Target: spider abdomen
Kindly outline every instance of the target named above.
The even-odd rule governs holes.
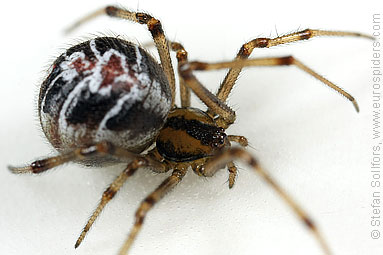
[[[101,37],[81,43],[69,49],[54,62],[51,72],[41,86],[38,105],[41,125],[45,134],[54,147],[60,151],[89,146],[102,141],[107,141],[133,152],[139,152],[146,148],[153,140],[163,125],[171,106],[171,94],[167,79],[162,69],[150,55],[137,45],[117,38]]]

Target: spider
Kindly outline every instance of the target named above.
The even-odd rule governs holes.
[[[254,170],[260,177],[274,189],[308,228],[325,254],[331,254],[329,247],[314,222],[308,215],[259,164],[257,159],[244,149],[249,144],[245,136],[225,134],[226,129],[235,122],[235,112],[225,103],[243,67],[250,66],[274,66],[293,65],[317,79],[349,100],[359,112],[357,101],[349,94],[292,56],[259,58],[248,59],[255,48],[266,48],[308,39],[319,36],[350,36],[374,39],[370,36],[353,32],[317,30],[308,29],[273,38],[256,38],[243,44],[233,61],[214,63],[189,61],[187,51],[180,43],[167,40],[159,20],[146,13],[130,11],[119,7],[108,6],[85,17],[70,27],[69,31],[102,14],[146,25],[152,36],[160,58],[160,65],[141,47],[130,42],[116,37],[98,37],[73,46],[55,60],[48,75],[41,86],[38,101],[38,109],[41,126],[48,140],[59,153],[59,155],[35,161],[26,166],[20,167],[9,166],[10,171],[16,174],[32,173],[38,174],[71,161],[88,166],[105,166],[121,162],[127,163],[126,167],[104,192],[98,205],[83,229],[75,244],[75,249],[81,244],[94,222],[108,202],[112,199],[126,181],[140,168],[149,168],[158,173],[173,172],[157,188],[142,201],[135,214],[135,221],[127,239],[120,250],[120,255],[127,254],[141,229],[147,212],[181,181],[190,168],[199,176],[212,177],[219,169],[227,168],[229,188],[233,187],[238,173],[234,161],[241,160]],[[203,86],[194,75],[194,71],[216,70],[217,69],[229,69],[216,94],[212,93]],[[181,107],[175,106],[175,75],[170,55],[173,50],[177,56]],[[190,106],[191,91],[209,108],[205,111]],[[232,146],[233,142],[240,146]]]

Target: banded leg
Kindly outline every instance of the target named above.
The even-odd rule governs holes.
[[[193,68],[188,61],[187,63],[180,63],[178,70],[180,75],[185,82],[185,83],[194,93],[208,108],[212,110],[214,114],[218,114],[220,117],[216,121],[217,125],[225,129],[226,129],[235,121],[236,117],[235,112],[228,106],[220,100],[205,87],[202,85],[192,72]]]
[[[320,36],[345,36],[360,37],[370,39],[374,39],[374,37],[360,33],[339,31],[332,31],[320,30],[306,29],[301,31],[274,38],[257,38],[250,41],[242,45],[235,59],[236,60],[247,59],[255,48],[268,48],[279,45],[289,43],[305,40],[315,37]],[[228,72],[225,77],[216,95],[221,101],[225,102],[233,87],[243,67],[232,67]]]
[[[190,99],[191,97],[190,88],[186,86],[185,82],[179,73],[179,80],[181,103],[181,107],[190,107]],[[170,48],[174,51],[176,52],[176,57],[178,62],[178,66],[187,62],[188,60],[188,54],[186,50],[184,48],[182,44],[175,42],[170,42]]]
[[[233,161],[232,161],[227,164],[227,165],[229,173],[229,178],[228,180],[230,190],[233,187],[237,176],[238,170]],[[228,135],[228,140],[231,142],[235,142],[239,144],[243,147],[249,146],[248,145],[248,139],[243,136],[232,135]]]
[[[171,50],[176,52],[176,57],[178,62],[178,66],[181,64],[179,63],[183,64],[188,61],[188,54],[183,45],[177,42],[170,41],[169,44],[170,44],[170,48]],[[180,74],[179,76],[180,95],[181,103],[181,107],[190,107],[190,99],[191,95],[190,88],[186,86],[184,81],[181,76]],[[155,46],[155,44],[151,42],[149,43],[145,43],[141,45],[145,48]]]
[[[207,162],[204,169],[203,174],[204,176],[209,177],[213,176],[217,171],[221,169],[230,162],[234,160],[241,160],[251,166],[260,177],[275,190],[280,197],[285,201],[294,212],[309,229],[313,234],[315,238],[318,242],[324,253],[324,254],[329,255],[331,254],[330,250],[322,235],[319,231],[317,227],[304,210],[283,190],[267,172],[263,170],[254,157],[244,149],[238,147],[234,147],[227,150],[221,154]]]
[[[127,167],[111,184],[104,192],[102,196],[101,200],[86,224],[81,233],[75,244],[75,248],[78,248],[81,243],[97,218],[106,205],[115,195],[120,189],[129,177],[135,173],[138,168],[148,166],[148,161],[144,158],[137,158],[130,163]]]
[[[164,195],[174,188],[182,179],[185,175],[187,171],[187,168],[178,170],[178,169],[174,170],[171,176],[170,176],[161,183],[159,187],[148,196],[144,200],[139,207],[135,214],[135,221],[134,225],[129,234],[128,238],[125,242],[120,251],[119,255],[126,255],[131,246],[136,238],[137,235],[141,229],[143,223],[147,213],[160,199],[164,197]]]
[[[241,68],[247,66],[278,66],[293,65],[317,79],[349,100],[353,104],[356,111],[359,112],[359,108],[357,103],[355,99],[348,93],[333,83],[317,73],[307,66],[292,56],[287,56],[285,57],[281,57],[261,58],[238,60],[226,62],[213,63],[195,62],[190,62],[185,64],[180,67],[181,73],[188,85],[196,83],[200,86],[203,86],[195,77],[192,73],[192,71],[197,70],[202,71],[213,70],[227,68],[234,68],[236,67]],[[224,123],[224,128],[231,124],[224,116],[220,116],[220,117]],[[222,103],[217,97],[216,100]],[[220,113],[213,110],[215,113],[220,114]]]
[[[101,143],[85,148],[74,149],[73,151],[56,156],[40,160],[36,160],[29,165],[21,167],[8,166],[8,169],[13,173],[18,174],[22,174],[29,173],[38,174],[68,162],[75,161],[79,161],[89,159],[96,157],[111,156],[122,161],[129,161],[133,159],[138,157],[138,155],[127,151],[124,149],[117,147],[110,143],[106,142],[101,142]],[[162,164],[161,164],[153,159],[147,158],[150,164],[156,167],[163,168]]]
[[[146,25],[152,36],[160,57],[162,67],[168,79],[170,87],[172,94],[172,107],[174,106],[175,92],[175,81],[174,70],[171,61],[169,50],[169,43],[165,35],[161,25],[160,21],[146,13],[136,12],[126,10],[118,7],[112,6],[107,6],[88,15],[79,20],[66,30],[67,34],[68,33],[87,22],[97,17],[105,14],[111,17],[115,17],[132,21],[133,22]]]

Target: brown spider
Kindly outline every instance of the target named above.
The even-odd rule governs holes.
[[[273,179],[244,148],[249,144],[244,136],[226,135],[225,131],[235,120],[235,112],[225,103],[242,68],[246,66],[270,66],[293,65],[316,78],[351,101],[358,112],[358,105],[352,96],[308,67],[292,56],[248,59],[253,50],[307,39],[317,36],[353,36],[374,39],[367,35],[351,32],[315,30],[308,29],[274,38],[257,38],[246,43],[241,47],[234,61],[215,63],[189,62],[186,51],[180,43],[170,41],[165,37],[160,21],[145,13],[134,12],[112,6],[108,6],[86,17],[75,24],[70,30],[97,16],[105,14],[146,25],[152,35],[161,60],[161,66],[142,48],[128,41],[111,37],[99,37],[71,47],[54,62],[49,75],[42,84],[38,101],[39,118],[44,132],[49,141],[58,151],[60,155],[36,161],[25,167],[8,167],[14,173],[40,173],[67,162],[73,161],[89,166],[102,166],[119,162],[127,162],[128,166],[105,191],[99,204],[87,223],[75,244],[76,248],[80,245],[89,230],[105,206],[115,195],[128,178],[140,168],[148,167],[159,174],[172,170],[172,174],[161,183],[159,187],[145,198],[136,212],[134,225],[119,254],[127,254],[143,223],[147,213],[162,197],[179,183],[190,168],[200,176],[211,177],[220,169],[227,167],[229,172],[229,188],[233,188],[238,170],[233,161],[239,159],[246,163],[278,193],[311,231],[325,254],[330,254],[330,250],[316,226],[306,213],[296,203]],[[207,90],[193,75],[193,71],[222,69],[230,68],[216,95]],[[178,71],[180,83],[181,108],[175,107],[175,76],[170,56],[170,51],[175,51],[178,62]],[[206,112],[190,107],[191,89],[208,108]],[[232,147],[231,142],[237,143],[241,147]]]

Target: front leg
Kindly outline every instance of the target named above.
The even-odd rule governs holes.
[[[225,129],[233,123],[235,119],[235,114],[225,103],[215,96],[202,85],[193,74],[194,71],[201,71],[216,70],[228,68],[240,68],[250,66],[256,67],[271,66],[295,66],[306,73],[317,79],[327,86],[334,90],[347,99],[352,103],[356,111],[359,112],[359,108],[355,98],[344,90],[322,76],[292,56],[285,56],[283,57],[270,57],[249,59],[237,60],[232,61],[211,63],[195,61],[182,64],[180,64],[179,70],[186,83],[193,91],[210,109],[208,112],[212,111],[216,114],[221,115],[216,120],[217,124]]]
[[[249,57],[255,48],[268,48],[283,44],[291,43],[309,39],[314,37],[323,36],[342,37],[340,36],[360,37],[370,39],[375,39],[371,36],[355,32],[339,31],[318,30],[314,29],[306,29],[304,30],[288,34],[274,38],[256,38],[242,45],[235,59],[233,60],[243,60],[249,58]],[[220,87],[216,95],[221,101],[225,102],[231,91],[243,67],[235,66],[231,67],[220,86]]]

